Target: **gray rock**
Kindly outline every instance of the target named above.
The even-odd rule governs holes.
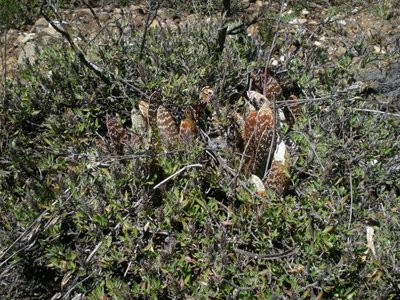
[[[396,109],[400,109],[400,62],[392,62],[394,63],[382,64],[372,64],[363,69],[360,69],[356,75],[356,79],[361,82],[364,88],[364,92],[375,95],[379,102],[380,102]]]
[[[60,34],[52,27],[48,27],[46,28],[45,28],[40,31],[41,35],[57,36]]]
[[[26,66],[28,64],[26,63],[33,64],[36,60],[37,48],[33,42],[28,42],[28,43],[24,45],[18,57],[18,64],[22,66]]]
[[[35,39],[36,35],[35,33],[22,33],[22,34],[18,36],[17,41],[18,44],[22,45],[34,39]]]
[[[100,22],[106,22],[111,18],[109,13],[105,11],[104,11],[102,12],[101,12],[97,15],[99,19]]]
[[[49,24],[46,20],[46,19],[42,17],[40,18],[35,22],[34,27],[35,28],[44,28],[49,26]]]

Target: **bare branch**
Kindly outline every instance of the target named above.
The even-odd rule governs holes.
[[[40,10],[41,15],[43,16],[50,25],[66,39],[82,63],[91,70],[105,83],[109,86],[116,82],[119,82],[127,86],[145,98],[149,98],[149,96],[138,88],[128,81],[124,79],[119,77],[111,72],[101,67],[88,59],[86,55],[82,49],[75,42],[68,26],[64,26],[67,28],[64,28],[60,25],[56,24],[48,15],[46,15],[44,11],[45,1],[43,1]],[[51,11],[56,14],[56,12],[53,7],[50,6]]]
[[[400,114],[391,113],[377,110],[368,109],[364,109],[354,108],[355,111],[372,112],[371,113],[383,114],[384,115],[396,117],[400,118]]]
[[[237,248],[233,249],[236,253],[244,255],[250,257],[250,258],[259,259],[273,260],[289,256],[298,252],[298,248],[293,248],[283,252],[274,254],[258,254],[254,253],[244,250]]]
[[[178,175],[184,171],[189,168],[193,168],[198,167],[202,168],[202,165],[200,164],[191,164],[193,165],[188,165],[182,168],[173,174],[169,176],[165,179],[153,187],[154,190],[158,188],[162,185]]]
[[[143,53],[146,39],[149,26],[150,26],[157,16],[157,12],[159,7],[159,4],[157,0],[154,5],[154,2],[150,0],[149,7],[149,9],[145,23],[144,28],[143,36],[140,49],[139,57],[142,59],[143,57]],[[153,12],[153,17],[152,15]],[[150,19],[151,17],[151,21]]]

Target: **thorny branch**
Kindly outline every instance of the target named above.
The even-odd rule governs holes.
[[[61,25],[61,22],[56,22],[49,17],[44,11],[44,7],[46,6],[46,1],[43,1],[40,9],[40,13],[51,26],[66,39],[80,60],[83,64],[97,75],[103,82],[109,86],[116,82],[119,82],[127,86],[147,99],[149,96],[141,90],[126,80],[105,69],[91,61],[87,57],[83,50],[77,45],[72,36],[71,30],[69,25],[67,23],[65,26]],[[53,13],[57,16],[57,13],[54,7],[50,5],[49,7]]]
[[[234,35],[239,34],[243,32],[252,25],[257,23],[262,16],[265,15],[266,11],[268,11],[268,9],[264,9],[257,15],[253,17],[250,21],[241,23],[238,25],[232,28],[227,31],[227,35]],[[272,1],[270,1],[267,6],[268,7],[270,6],[271,2]]]
[[[148,29],[157,16],[157,12],[159,7],[159,5],[158,1],[150,0],[149,3],[149,9],[145,23],[144,28],[143,36],[141,44],[139,56],[141,60],[143,57],[143,53],[147,35]]]
[[[84,53],[80,48],[75,42],[70,31],[70,29],[67,24],[64,29],[60,21],[59,25],[47,15],[44,11],[45,2],[42,2],[42,5],[40,11],[41,14],[51,26],[65,38],[71,46],[74,51],[78,56],[81,62],[87,67],[91,70],[99,77],[108,85],[111,85],[115,78],[112,74],[107,72],[102,68],[89,60]],[[55,10],[52,6],[49,6],[53,13],[57,14]]]

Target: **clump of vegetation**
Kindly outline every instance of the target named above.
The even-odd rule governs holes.
[[[46,49],[35,64],[20,73],[15,81],[7,83],[7,110],[2,110],[0,139],[0,293],[5,299],[30,299],[83,297],[90,299],[224,298],[254,299],[323,297],[353,299],[369,296],[394,299],[398,293],[399,127],[396,116],[362,111],[370,105],[355,89],[337,87],[353,84],[350,56],[333,62],[323,49],[312,48],[308,38],[294,33],[292,38],[277,42],[279,52],[290,46],[295,39],[301,47],[287,63],[273,69],[284,84],[284,94],[297,93],[303,100],[294,128],[285,137],[293,142],[291,186],[283,197],[270,193],[260,198],[245,184],[235,184],[233,173],[237,163],[224,147],[210,149],[204,137],[186,146],[183,142],[172,149],[163,147],[157,132],[143,131],[143,140],[117,151],[107,129],[107,117],[113,115],[126,132],[132,132],[131,111],[138,108],[140,100],[151,100],[155,93],[161,93],[161,101],[179,119],[185,106],[198,104],[198,96],[204,85],[213,87],[215,94],[206,109],[206,117],[201,127],[208,135],[211,121],[228,138],[233,124],[228,116],[239,105],[237,96],[247,89],[247,72],[264,67],[270,49],[262,47],[271,43],[270,35],[263,43],[244,33],[228,36],[222,51],[218,51],[218,24],[183,24],[177,32],[168,28],[149,28],[144,38],[144,32],[132,30],[121,38],[103,32],[97,42],[85,50],[92,62],[101,65],[104,78],[82,63],[82,57],[64,44]],[[188,166],[201,165],[167,178]],[[366,231],[375,232],[372,245]],[[235,182],[246,182],[240,173]],[[279,32],[265,27],[264,32]]]

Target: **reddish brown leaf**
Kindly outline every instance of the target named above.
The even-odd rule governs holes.
[[[251,112],[246,120],[244,137],[245,147],[247,144],[245,171],[248,171],[262,177],[267,161],[268,156],[271,146],[273,134],[274,120],[272,111],[268,103],[264,103],[259,112]]]
[[[198,133],[198,129],[196,123],[194,119],[193,112],[191,108],[187,108],[184,113],[184,118],[181,122],[180,124],[179,137],[182,141],[187,142],[191,141],[192,140],[196,137]]]

